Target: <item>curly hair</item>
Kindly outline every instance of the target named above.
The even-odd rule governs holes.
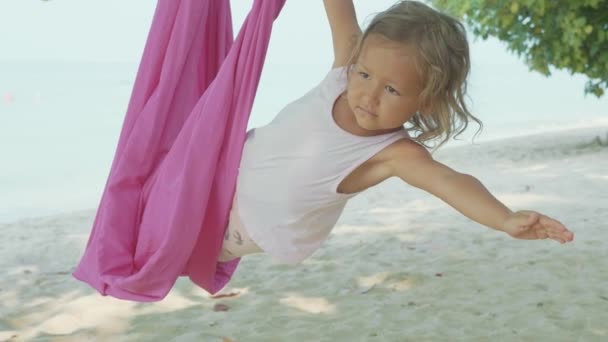
[[[481,121],[470,113],[465,102],[467,87],[467,78],[470,71],[470,62],[469,47],[464,26],[456,19],[417,1],[400,1],[374,17],[357,42],[349,62],[349,71],[359,58],[363,44],[370,35],[379,35],[391,41],[413,46],[418,52],[416,65],[424,84],[419,98],[420,108],[424,108],[424,113],[417,112],[409,121],[408,131],[414,132],[415,140],[427,147],[429,141],[438,140],[437,149],[452,137],[456,137],[466,130],[470,121],[474,121],[479,125],[478,134],[483,126]]]

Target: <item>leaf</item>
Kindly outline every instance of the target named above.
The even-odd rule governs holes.
[[[510,9],[513,14],[517,13],[519,9],[519,4],[517,2],[513,2],[511,5]]]
[[[458,17],[463,18],[473,34],[484,39],[495,37],[507,44],[507,49],[515,52],[534,70],[548,76],[551,70],[562,69],[571,73],[579,73],[586,76],[591,85],[582,89],[587,94],[593,94],[599,97],[603,95],[608,87],[608,54],[602,52],[608,51],[608,31],[602,29],[607,23],[608,0],[567,1],[533,0],[516,0],[511,2],[491,0],[464,0],[458,1],[430,0],[437,9],[453,12],[456,6],[461,12]]]

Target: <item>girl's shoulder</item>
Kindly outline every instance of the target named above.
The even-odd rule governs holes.
[[[394,164],[399,164],[409,160],[410,162],[422,159],[432,158],[430,153],[427,148],[414,140],[413,139],[404,137],[405,138],[400,139],[393,143],[383,150],[384,154],[384,159],[387,163]]]
[[[328,75],[331,74],[342,74],[346,75],[350,66],[351,65],[344,65],[342,66],[332,67],[328,73]]]
[[[348,72],[348,66],[338,66],[340,67],[335,67],[329,70],[329,71],[325,76],[323,80],[323,82],[328,82],[340,84],[344,84],[347,80]]]

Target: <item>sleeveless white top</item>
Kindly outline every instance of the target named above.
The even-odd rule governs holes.
[[[337,192],[337,188],[343,179],[356,168],[389,145],[398,140],[408,138],[407,132],[403,130],[382,135],[366,137],[357,136],[347,132],[336,124],[332,115],[333,106],[337,98],[346,88],[346,67],[332,69],[320,84],[299,99],[289,104],[266,126],[250,130],[247,135],[240,166],[235,199],[238,205],[238,215],[253,241],[276,261],[291,264],[299,263],[318,249],[334,227],[348,200],[357,194],[342,194]]]

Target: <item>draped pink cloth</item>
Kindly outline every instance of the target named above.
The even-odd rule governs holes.
[[[217,261],[232,202],[247,125],[264,62],[273,23],[286,0],[256,0],[236,40],[232,40],[232,22],[229,0],[159,0],[136,79],[115,155],[86,249],[73,275],[98,290],[101,294],[134,301],[156,301],[165,298],[179,276],[189,276],[193,282],[211,293],[217,292],[229,281],[240,260],[223,263]]]

